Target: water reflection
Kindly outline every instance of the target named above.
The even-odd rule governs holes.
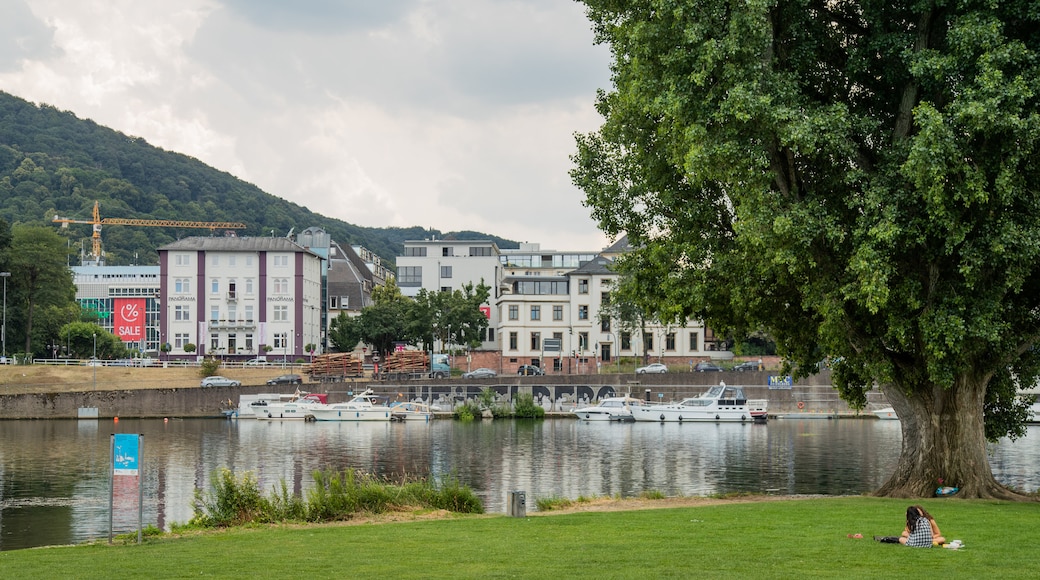
[[[143,434],[144,523],[164,527],[190,519],[194,489],[209,490],[214,472],[225,466],[237,473],[253,471],[265,491],[284,483],[297,494],[310,488],[315,470],[354,468],[385,476],[455,476],[478,492],[490,512],[503,512],[510,490],[526,490],[530,510],[538,498],[613,495],[630,496],[654,489],[670,496],[744,492],[792,494],[857,494],[878,487],[894,467],[900,448],[899,422],[864,420],[778,420],[767,424],[633,424],[587,423],[572,420],[404,423],[299,422],[194,420],[122,420],[117,424],[93,421],[0,421],[0,549],[69,543],[108,537],[110,440],[112,432]],[[991,462],[999,480],[1024,490],[1035,490],[1040,484],[1035,464],[1040,433],[1032,426],[1027,438],[990,447]],[[136,492],[130,489],[117,498],[114,526],[116,534],[137,529]]]

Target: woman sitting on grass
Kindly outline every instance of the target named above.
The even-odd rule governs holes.
[[[941,534],[938,526],[933,517],[922,507],[918,505],[913,505],[907,508],[906,517],[906,526],[899,539],[899,543],[912,547],[930,547],[934,545],[941,545],[945,543],[945,539]]]

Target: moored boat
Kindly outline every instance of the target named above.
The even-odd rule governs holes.
[[[379,402],[377,397],[370,388],[363,392],[356,395],[348,402],[327,405],[313,406],[308,411],[315,421],[390,421],[392,416],[390,407]]]
[[[313,416],[314,409],[326,406],[327,394],[305,393],[297,392],[289,400],[270,401],[262,400],[250,404],[253,412],[257,420],[305,420]]]
[[[642,400],[628,396],[608,397],[601,399],[597,405],[579,408],[572,411],[575,416],[582,420],[589,421],[618,421],[623,422],[634,421],[633,408],[643,407],[647,404]]]
[[[391,419],[398,421],[419,421],[428,422],[433,419],[433,412],[428,404],[419,402],[405,401],[390,404]]]
[[[684,399],[678,402],[653,405],[633,408],[633,415],[636,421],[645,422],[726,422],[765,421],[767,414],[767,400],[748,400],[741,387],[728,386],[724,383],[720,383],[697,396]]]

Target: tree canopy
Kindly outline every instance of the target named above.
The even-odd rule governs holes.
[[[878,494],[911,497],[931,495],[940,478],[970,497],[1016,497],[994,480],[985,453],[986,439],[1019,432],[1023,406],[1015,401],[1015,384],[1034,385],[1040,368],[1035,342],[1040,333],[1040,215],[1037,102],[1040,13],[1026,2],[822,2],[777,0],[736,4],[719,0],[583,0],[598,39],[613,50],[613,88],[596,99],[604,123],[597,132],[578,136],[572,177],[604,230],[612,235],[626,234],[636,250],[619,260],[631,289],[664,320],[696,316],[721,331],[766,330],[798,368],[811,369],[824,356],[834,357],[834,383],[848,402],[863,405],[866,391],[880,384],[902,421],[903,447],[896,471]]]

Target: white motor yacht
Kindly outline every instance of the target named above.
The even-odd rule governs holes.
[[[697,396],[684,399],[678,402],[653,405],[633,408],[633,414],[636,421],[647,422],[724,422],[765,421],[767,414],[767,400],[748,400],[741,387],[726,386],[724,382]]]
[[[603,398],[597,405],[575,409],[571,412],[581,420],[590,421],[634,421],[633,409],[647,405],[644,401],[628,396],[612,397]]]
[[[312,407],[309,411],[315,420],[320,421],[390,421],[392,417],[392,408],[379,402],[375,394],[370,388],[363,392],[356,395],[348,402],[317,406]]]

